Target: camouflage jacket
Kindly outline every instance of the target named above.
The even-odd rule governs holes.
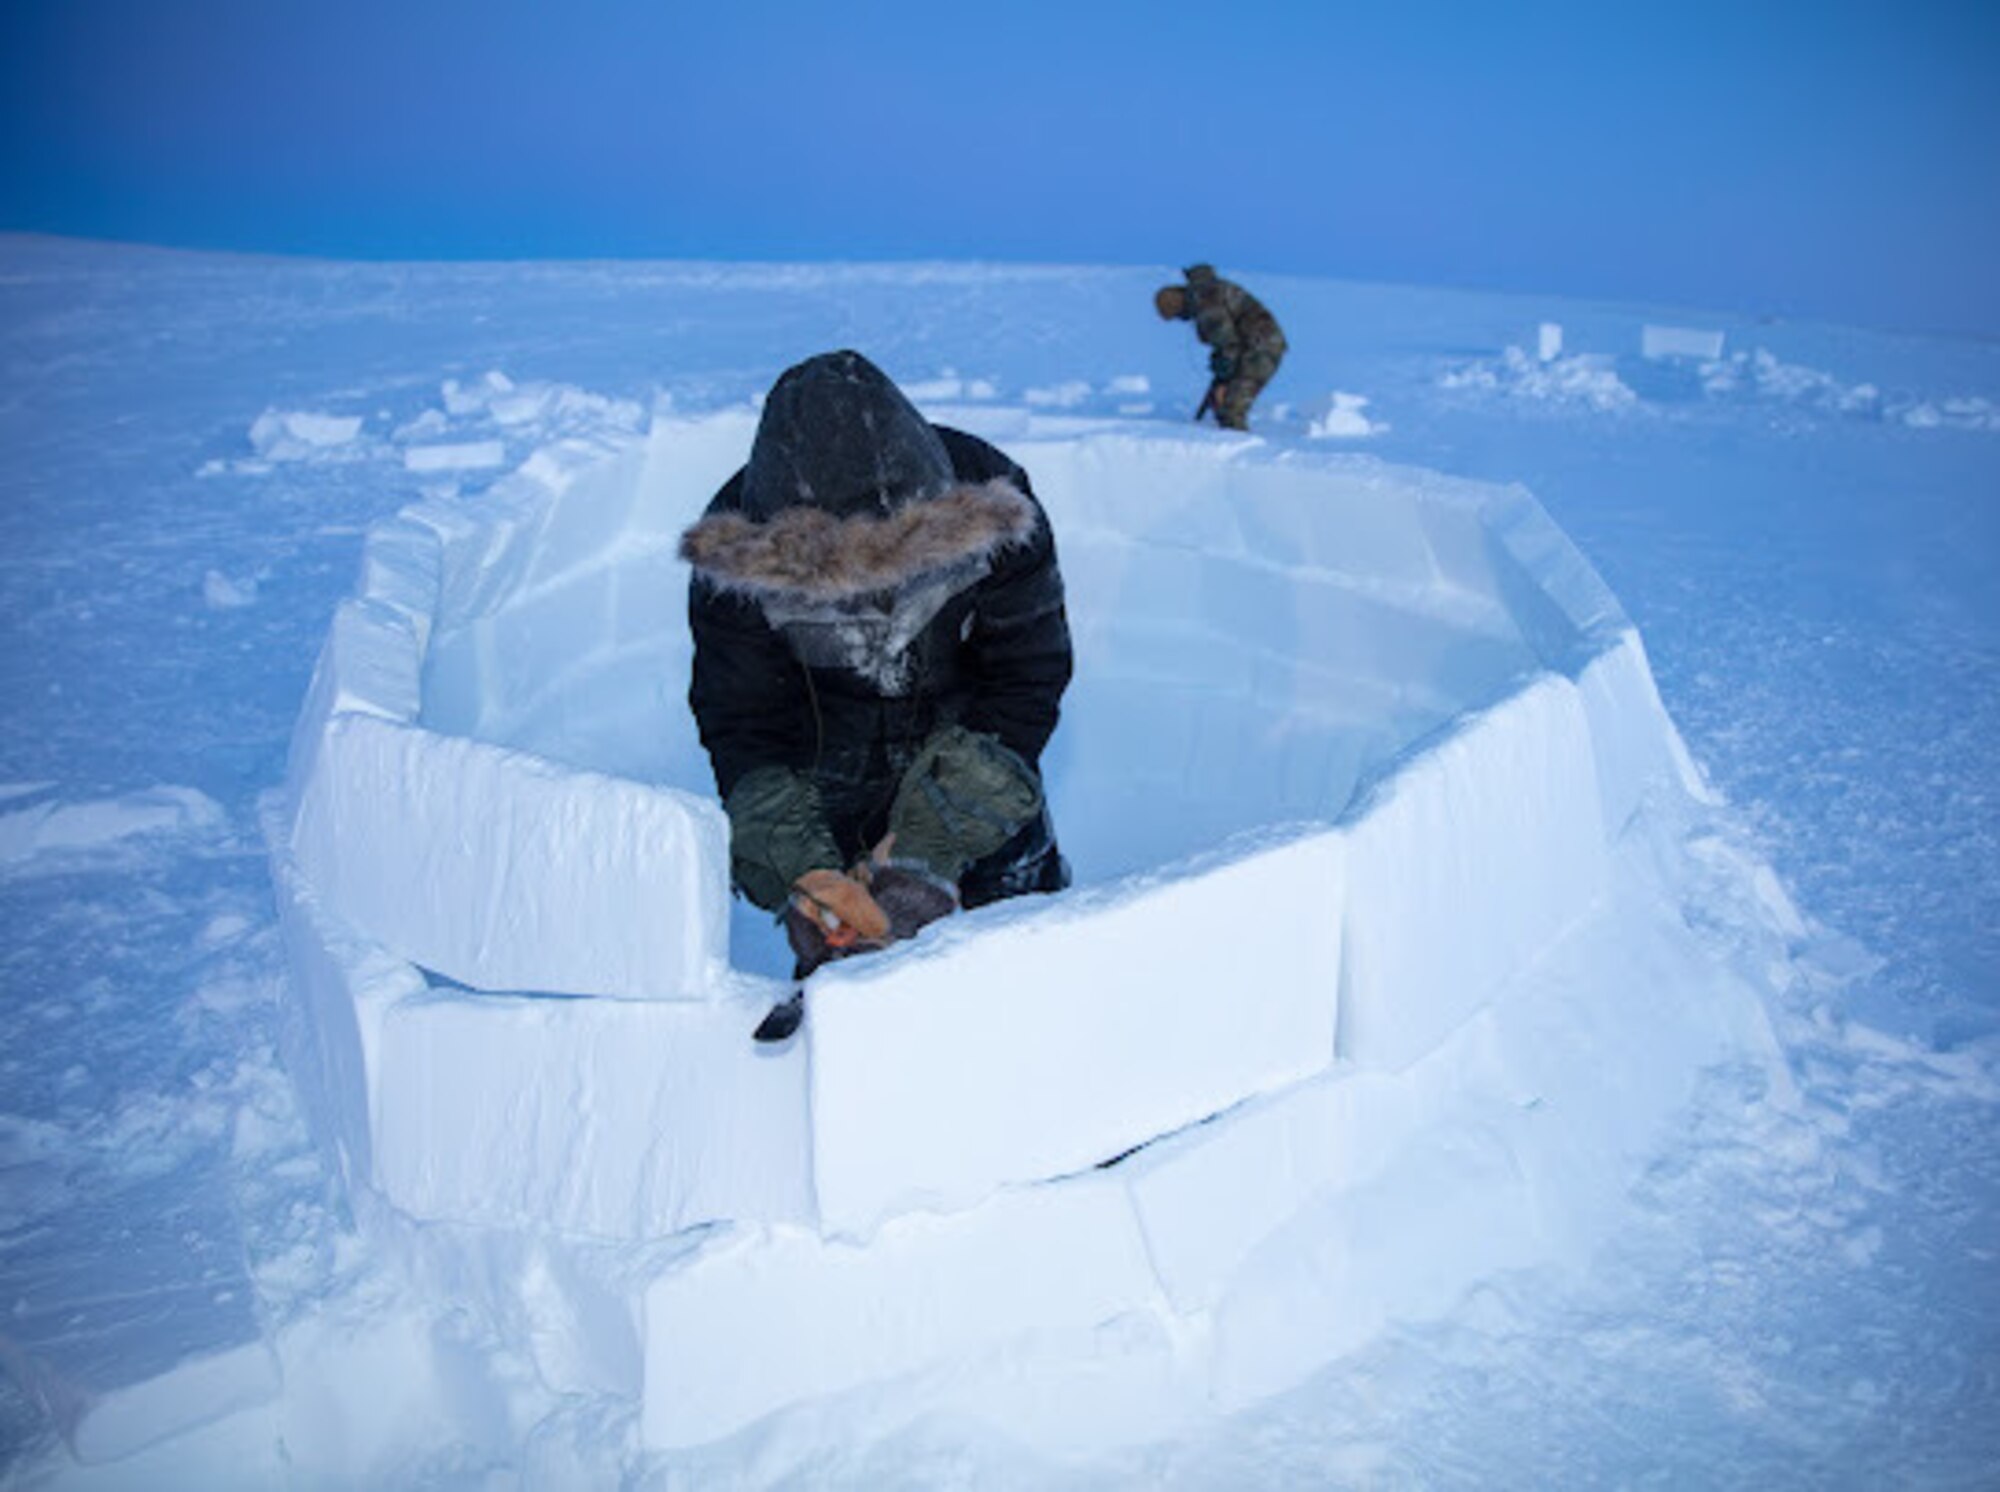
[[[1195,265],[1186,270],[1188,303],[1198,338],[1233,366],[1250,354],[1261,353],[1275,364],[1288,348],[1276,319],[1259,300],[1234,282],[1221,278],[1207,265]]]

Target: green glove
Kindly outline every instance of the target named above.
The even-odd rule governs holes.
[[[968,866],[1001,847],[1042,811],[1043,795],[1039,777],[1028,763],[994,737],[954,725],[933,732],[903,777],[890,812],[889,827],[896,859],[917,861],[934,874],[955,885]]]
[[[754,768],[737,782],[724,805],[731,827],[731,870],[734,881],[754,904],[775,912],[784,907],[797,880],[810,871],[840,866],[840,854],[824,815],[817,787],[806,774],[784,766]]]

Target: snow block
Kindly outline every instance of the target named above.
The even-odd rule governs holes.
[[[1490,710],[1462,721],[1382,782],[1349,825],[1348,879],[1339,1053],[1365,1067],[1399,1068],[1432,1048],[1596,902],[1608,871],[1591,733],[1579,690],[1561,676],[1543,675]]]
[[[355,1196],[356,1222],[382,1258],[392,1262],[421,1298],[449,1302],[500,1326],[509,1342],[523,1345],[543,1386],[555,1393],[617,1394],[636,1404],[642,1381],[643,1346],[640,1310],[644,1281],[695,1250],[700,1233],[666,1241],[586,1240],[545,1230],[511,1230],[413,1219],[371,1191]]]
[[[866,1246],[788,1228],[738,1231],[653,1283],[645,1294],[645,1381],[640,1428],[647,1447],[665,1450],[719,1439],[783,1405],[914,1372],[1041,1332],[1096,1325],[1133,1310],[1150,1309],[1158,1291],[1141,1236],[1120,1184],[1090,1175],[1057,1185],[999,1193],[974,1210],[946,1216],[914,1215],[892,1221]]]
[[[814,1171],[823,1230],[860,1236],[899,1212],[967,1206],[1000,1186],[1077,1171],[1327,1067],[1331,1062],[1341,953],[1344,845],[1332,832],[1249,846],[1204,868],[1187,868],[1100,894],[1014,903],[971,914],[887,955],[831,966],[813,981],[810,1002]]]
[[[408,613],[372,600],[357,597],[338,604],[289,744],[286,775],[288,791],[295,802],[319,769],[320,747],[331,720],[343,713],[369,713],[393,720],[412,719],[422,700],[420,629]]]
[[[1493,574],[1501,598],[1544,665],[1574,675],[1609,638],[1630,625],[1618,601],[1574,544],[1523,488],[1501,489],[1481,514],[1493,555]]]
[[[1725,341],[1724,331],[1651,324],[1643,326],[1641,339],[1642,355],[1649,359],[1676,357],[1703,360],[1713,360],[1721,357]]]
[[[805,1221],[812,1211],[804,1051],[765,1053],[747,1038],[763,1006],[504,997],[441,991],[397,1003],[384,1020],[375,1103],[376,1184],[385,1197],[410,1217],[475,1223],[498,1229],[633,1240],[658,1238],[716,1220]]]
[[[436,614],[440,628],[455,620],[482,614],[517,589],[535,554],[551,493],[539,479],[516,472],[500,477],[481,497],[477,507],[456,501],[438,500],[420,502],[404,509],[402,516],[433,531],[440,549],[440,575]]]
[[[645,445],[627,441],[612,446],[603,441],[574,438],[538,450],[521,469],[563,499],[550,507],[550,517],[523,575],[524,590],[573,573],[610,550],[630,528],[639,488],[638,476],[646,456]]]
[[[631,540],[677,543],[680,530],[700,516],[711,498],[745,460],[760,417],[755,411],[736,407],[697,417],[677,417],[664,407],[657,410],[645,442],[645,454],[638,480],[638,500],[633,513]]]
[[[1606,833],[1615,836],[1632,817],[1649,791],[1661,787],[1681,792],[1697,802],[1715,801],[1659,697],[1639,633],[1628,626],[1582,670],[1577,681],[1589,725]]]
[[[1301,1205],[1332,1178],[1333,1161],[1349,1138],[1339,1127],[1339,1097],[1356,1082],[1386,1081],[1377,1074],[1353,1073],[1336,1083],[1321,1078],[1247,1105],[1215,1123],[1196,1127],[1145,1148],[1119,1166],[1165,1293],[1176,1311],[1187,1316],[1211,1306],[1253,1248],[1297,1212]],[[1375,1136],[1372,1143],[1387,1143],[1389,1136]]]
[[[1617,1224],[1632,1185],[1712,1068],[1732,1063],[1782,1083],[1785,1065],[1756,992],[1690,941],[1675,906],[1627,867],[1620,867],[1609,901],[1511,985],[1501,999],[1402,1074],[1340,1074],[1327,1082],[1332,1128],[1319,1142],[1346,1159],[1301,1167],[1297,1209],[1279,1226],[1201,1276],[1211,1329],[1211,1394],[1225,1413],[1290,1388],[1329,1361],[1372,1340],[1388,1323],[1441,1315],[1475,1285],[1521,1267],[1580,1268]],[[1167,1157],[1153,1194],[1174,1183],[1180,1218],[1202,1225],[1178,1157]],[[1231,1137],[1233,1165],[1247,1169],[1283,1164],[1284,1153],[1246,1154],[1246,1137]],[[1159,1258],[1162,1243],[1149,1226],[1149,1245]]]
[[[292,847],[299,869],[330,911],[411,962],[480,988],[660,999],[703,999],[727,947],[727,894],[715,867],[726,862],[727,822],[714,802],[626,780],[559,770],[533,757],[467,739],[445,737],[367,715],[342,714],[329,721],[298,807]]]
[[[292,1007],[284,1027],[284,1061],[316,1138],[350,1187],[374,1184],[374,1091],[379,1072],[385,1012],[402,1000],[422,993],[427,986],[419,970],[351,932],[325,913],[301,878],[283,844],[281,823],[267,814],[265,830],[269,842],[281,934],[291,976]]]
[[[496,467],[504,464],[506,457],[505,444],[497,440],[409,447],[404,452],[405,468],[412,472],[427,473],[469,471]]]
[[[573,1238],[652,1240],[717,1220],[799,1221],[811,1216],[805,1055],[763,1052],[747,1038],[764,1007],[756,999],[701,1003],[510,997],[429,985],[416,968],[349,930],[322,909],[287,855],[273,852],[274,874],[296,1005],[286,1031],[286,1063],[313,1125],[351,1186],[372,1190],[410,1219]]]
[[[400,515],[372,527],[364,544],[358,591],[361,597],[409,618],[419,653],[427,642],[440,582],[440,555],[435,537],[428,529]]]

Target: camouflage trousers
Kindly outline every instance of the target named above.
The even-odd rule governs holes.
[[[1281,360],[1282,353],[1252,350],[1240,357],[1234,376],[1217,390],[1214,406],[1219,424],[1225,428],[1247,431],[1249,411],[1254,401],[1276,373]]]

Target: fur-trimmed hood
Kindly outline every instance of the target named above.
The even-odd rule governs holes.
[[[755,601],[826,606],[880,593],[906,590],[924,582],[962,576],[965,584],[987,570],[1002,551],[1030,540],[1037,522],[1036,505],[1010,482],[999,478],[980,484],[961,484],[883,515],[857,511],[841,518],[809,503],[784,507],[762,522],[734,510],[712,512],[683,533],[679,552],[701,577],[722,590],[738,592]]]

